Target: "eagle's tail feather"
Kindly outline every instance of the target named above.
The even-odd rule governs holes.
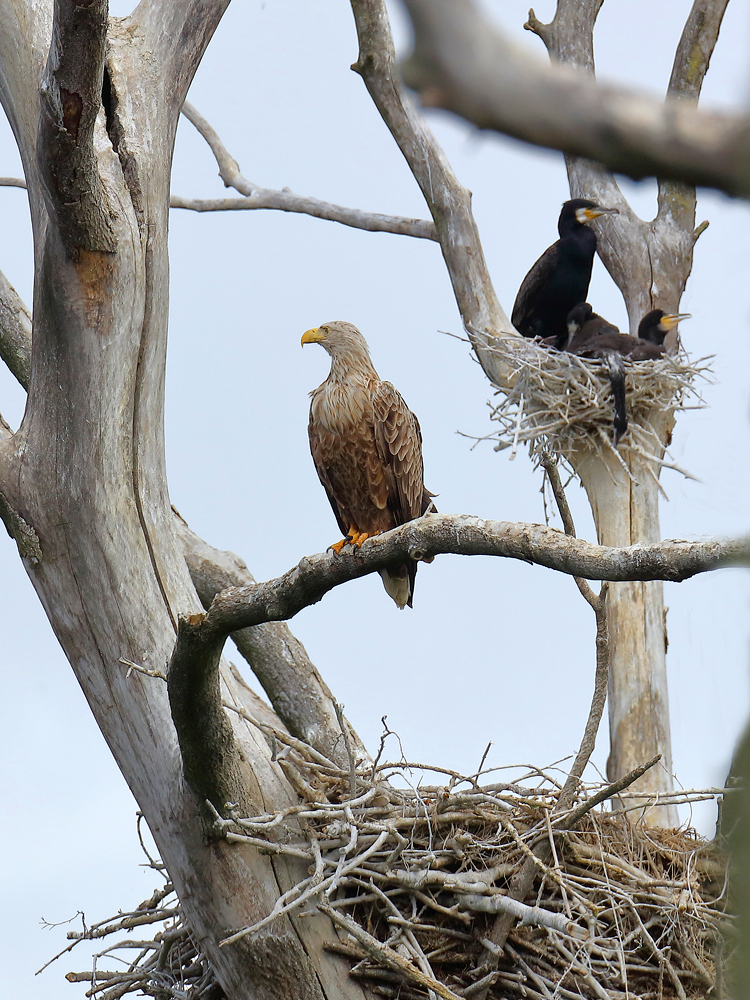
[[[401,610],[406,606],[412,607],[414,584],[417,566],[416,561],[411,563],[394,566],[379,570],[386,591]]]

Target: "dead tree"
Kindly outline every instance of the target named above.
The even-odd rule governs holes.
[[[36,263],[32,344],[27,314],[6,286],[1,287],[2,355],[29,393],[23,422],[15,433],[3,423],[0,447],[0,513],[106,739],[149,824],[191,927],[229,997],[364,997],[365,989],[348,978],[348,964],[322,948],[333,932],[327,916],[282,915],[272,927],[222,948],[219,942],[270,914],[280,895],[299,882],[303,859],[213,838],[213,812],[233,802],[247,814],[294,804],[300,792],[272,751],[260,725],[282,728],[339,764],[364,753],[307,656],[281,622],[334,586],[395,560],[447,552],[496,554],[540,563],[579,577],[613,581],[675,579],[748,558],[746,543],[656,544],[648,551],[596,546],[531,525],[475,523],[473,519],[431,517],[369,544],[361,557],[312,556],[278,580],[257,587],[243,564],[197,540],[171,511],[165,477],[163,416],[168,284],[166,236],[172,150],[177,123],[192,77],[229,0],[141,3],[129,17],[108,20],[106,2],[0,0],[0,96],[21,153],[32,218]],[[377,216],[248,187],[210,128],[193,114],[232,185],[248,199],[361,226],[438,239],[474,349],[492,380],[502,386],[507,374],[492,347],[498,332],[513,333],[492,289],[466,193],[398,81],[385,9],[380,0],[353,0],[360,46],[357,68],[427,197],[433,223]],[[274,708],[271,713],[220,659],[225,636],[246,629],[239,637]],[[154,679],[170,663],[168,690]],[[688,179],[706,179],[696,164]]]

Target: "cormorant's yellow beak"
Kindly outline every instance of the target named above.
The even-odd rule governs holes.
[[[663,316],[659,324],[659,328],[663,331],[670,331],[678,325],[680,321],[692,318],[690,314],[669,314]]]
[[[586,208],[581,211],[586,220],[592,220],[604,215],[619,215],[619,210],[615,208],[603,208],[598,206],[594,208]]]
[[[320,328],[313,328],[306,331],[301,338],[301,345],[303,346],[310,343],[318,343],[326,340],[326,331]]]

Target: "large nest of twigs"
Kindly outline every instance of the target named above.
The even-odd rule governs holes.
[[[497,390],[499,401],[491,405],[491,418],[501,426],[492,436],[499,448],[527,446],[533,451],[544,447],[568,459],[581,444],[589,448],[594,440],[604,449],[613,449],[613,411],[610,384],[604,362],[582,358],[543,347],[533,340],[498,333],[490,350],[501,359],[508,372],[507,385]],[[709,358],[690,362],[685,354],[652,361],[630,362],[625,359],[628,429],[617,451],[626,456],[632,451],[658,465],[670,465],[662,457],[660,438],[652,423],[654,413],[703,405],[697,383],[710,380]]]
[[[401,998],[456,997],[600,998],[703,997],[715,986],[724,930],[733,922],[726,904],[726,865],[715,846],[688,830],[656,830],[643,824],[644,814],[657,804],[627,791],[627,778],[614,786],[580,785],[569,809],[558,808],[563,784],[556,773],[530,768],[515,781],[480,784],[478,778],[402,762],[342,770],[311,747],[273,730],[277,758],[300,797],[299,804],[271,815],[215,817],[218,836],[300,861],[300,879],[259,924],[237,930],[225,943],[250,935],[272,933],[274,920],[294,911],[301,917],[322,911],[332,920],[328,949],[352,962],[351,975],[367,984],[375,995]],[[113,934],[159,920],[165,925],[152,941],[122,941],[102,951],[99,966],[124,947],[139,951],[122,969],[71,974],[70,978],[91,983],[86,995],[112,1000],[134,991],[162,1000],[224,1000],[204,957],[191,939],[167,890],[109,927]],[[721,788],[659,796],[659,803],[693,802],[722,794]],[[413,784],[415,777],[426,770],[440,772],[444,784]],[[104,937],[101,924],[76,937]],[[518,883],[529,870],[528,890],[519,899]]]

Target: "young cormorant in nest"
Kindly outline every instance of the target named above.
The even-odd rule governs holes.
[[[564,202],[558,223],[559,240],[547,249],[532,267],[522,282],[514,304],[511,320],[515,328],[526,337],[555,338],[553,346],[560,350],[564,349],[568,339],[567,318],[572,308],[585,300],[588,292],[597,240],[596,234],[587,226],[587,222],[605,214],[619,214],[617,209],[602,208],[592,201],[575,199]]]
[[[658,345],[662,345],[668,333],[677,326],[680,321],[691,318],[691,314],[668,314],[660,309],[655,309],[644,316],[639,325],[638,332],[639,338]]]
[[[569,314],[567,323],[569,335],[567,351],[582,357],[603,360],[606,364],[611,385],[614,403],[614,444],[615,448],[627,428],[624,358],[633,361],[655,360],[668,353],[663,343],[667,333],[683,319],[689,318],[689,314],[666,314],[661,310],[655,310],[646,315],[640,323],[638,337],[620,333],[617,328],[596,314],[588,303],[579,303]]]

